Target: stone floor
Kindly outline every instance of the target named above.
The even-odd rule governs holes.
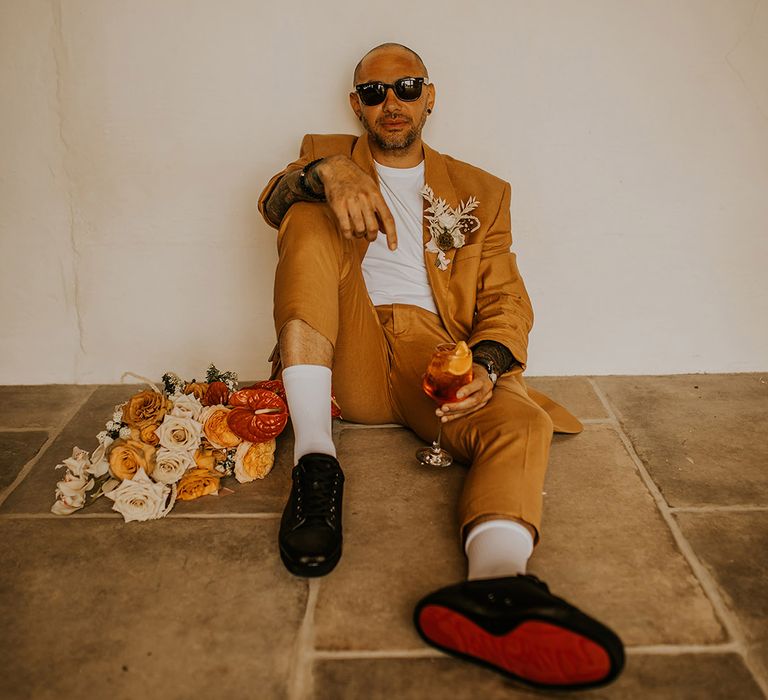
[[[465,564],[455,533],[454,509],[464,472],[462,465],[435,472],[418,467],[412,456],[419,442],[406,430],[390,427],[363,428],[341,423],[336,426],[339,455],[347,475],[344,558],[325,579],[295,579],[283,567],[275,550],[279,518],[289,488],[290,438],[281,439],[276,467],[265,481],[232,485],[232,492],[178,505],[166,520],[126,524],[105,499],[70,517],[49,513],[58,472],[53,469],[77,445],[89,450],[113,407],[137,389],[129,386],[0,387],[0,645],[2,698],[406,698],[542,698],[489,672],[439,654],[421,642],[410,621],[412,606],[424,593],[462,578]],[[766,698],[768,685],[768,374],[532,378],[529,383],[570,407],[586,424],[579,436],[555,435],[545,493],[544,534],[529,569],[554,590],[616,629],[627,645],[628,659],[624,675],[610,687],[576,694],[582,697],[653,700]]]

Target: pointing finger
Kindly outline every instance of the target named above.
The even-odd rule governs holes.
[[[397,249],[398,242],[395,222],[383,198],[379,198],[379,202],[376,208],[378,216],[381,222],[381,229],[384,233],[387,239],[389,249],[393,251]]]

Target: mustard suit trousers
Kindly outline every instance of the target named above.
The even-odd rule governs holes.
[[[396,304],[374,307],[366,290],[361,264],[368,243],[363,239],[349,242],[338,233],[330,208],[324,203],[297,202],[290,207],[278,231],[279,258],[275,276],[274,317],[278,338],[285,323],[295,319],[302,320],[329,340],[334,349],[332,373],[334,391],[345,420],[366,424],[395,423],[411,428],[426,444],[435,440],[438,426],[434,402],[421,391],[422,376],[435,345],[452,341],[437,315],[414,305]],[[527,395],[521,368],[505,375],[499,379],[490,401],[481,409],[443,425],[442,442],[455,459],[469,466],[458,507],[459,533],[463,539],[468,525],[483,517],[503,517],[519,519],[534,527],[538,544],[542,511],[542,490],[553,433],[553,422],[548,413]]]

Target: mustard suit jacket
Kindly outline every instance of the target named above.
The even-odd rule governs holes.
[[[493,340],[505,345],[513,354],[517,363],[500,381],[511,377],[521,384],[530,398],[550,414],[557,432],[581,432],[582,425],[571,413],[548,397],[526,385],[522,375],[527,363],[528,337],[534,317],[531,303],[511,248],[512,243],[510,210],[511,184],[481,169],[438,152],[424,143],[425,184],[431,187],[435,196],[443,199],[454,209],[474,195],[480,205],[471,213],[480,220],[480,228],[467,236],[465,245],[458,249],[453,248],[445,254],[451,262],[444,271],[436,266],[437,254],[424,251],[426,269],[439,315],[446,330],[455,341],[464,340],[471,346],[483,340]],[[378,179],[367,136],[307,134],[302,141],[299,158],[269,180],[259,199],[259,210],[267,223],[274,228],[266,213],[266,203],[279,179],[288,172],[300,169],[313,160],[339,154],[348,156],[378,183]],[[423,239],[425,247],[431,237],[426,218],[424,218]],[[363,238],[360,245],[368,245]]]

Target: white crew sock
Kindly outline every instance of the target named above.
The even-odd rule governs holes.
[[[519,522],[507,519],[496,519],[480,523],[472,528],[466,537],[465,548],[469,563],[468,580],[513,576],[526,573],[527,562],[532,553],[534,546],[533,538],[529,530]]]
[[[294,465],[304,455],[311,453],[321,453],[336,457],[336,451],[332,436],[331,401],[331,369],[321,365],[294,365],[283,370],[282,376],[295,437],[294,454]]]

